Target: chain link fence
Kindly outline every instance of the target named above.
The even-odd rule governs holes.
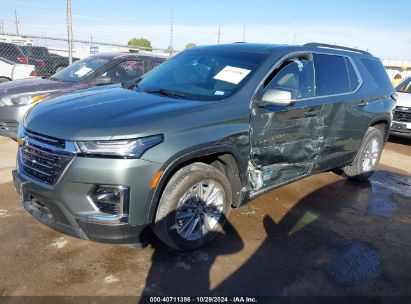
[[[6,81],[38,76],[47,78],[51,76],[61,69],[66,67],[70,64],[69,55],[69,47],[68,40],[63,38],[28,35],[0,34],[0,83]],[[78,40],[72,40],[72,60],[73,62],[91,55],[101,53],[138,53],[148,55],[153,55],[163,57],[169,57],[176,53],[164,49],[140,47],[94,41]]]
[[[68,40],[64,38],[32,35],[0,34],[0,82],[37,76],[48,78],[61,69],[68,66],[70,62],[69,57],[69,47]],[[97,53],[111,53],[115,52],[122,53],[137,53],[153,55],[165,57],[169,57],[177,52],[166,49],[137,47],[120,44],[95,41],[89,40],[72,40],[72,61],[76,61]],[[411,76],[411,60],[383,59],[383,63],[391,80],[395,75],[399,74],[404,78]]]

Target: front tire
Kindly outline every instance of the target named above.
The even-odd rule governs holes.
[[[364,138],[363,142],[359,150],[357,155],[352,164],[343,168],[344,173],[350,178],[361,181],[365,181],[373,174],[379,163],[383,148],[384,144],[384,136],[381,131],[381,130],[375,127],[370,127],[367,131]]]
[[[10,81],[10,79],[4,77],[0,77],[0,84],[3,83]]]
[[[159,238],[170,247],[182,251],[196,249],[206,244],[215,238],[225,222],[231,207],[232,194],[230,184],[226,176],[219,170],[209,165],[202,163],[193,163],[177,171],[171,178],[167,184],[161,197],[155,219],[154,226],[154,231]]]

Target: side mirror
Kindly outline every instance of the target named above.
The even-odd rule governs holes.
[[[291,92],[282,90],[272,89],[268,89],[264,94],[261,100],[262,104],[268,105],[287,106],[291,105],[294,103]]]
[[[112,84],[112,80],[111,77],[105,76],[100,76],[96,78],[94,82],[95,85],[105,85]]]

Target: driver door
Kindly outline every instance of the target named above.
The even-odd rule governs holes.
[[[289,58],[283,61],[273,73],[269,75],[257,92],[251,112],[250,134],[251,140],[251,151],[249,171],[251,184],[255,191],[266,188],[280,185],[297,179],[307,175],[311,172],[313,162],[319,154],[324,138],[323,133],[324,129],[323,108],[321,101],[315,98],[315,87],[313,59],[311,53]],[[288,105],[284,105],[283,101],[278,103],[263,103],[264,95],[269,89],[271,93],[287,92],[291,93],[291,100]]]

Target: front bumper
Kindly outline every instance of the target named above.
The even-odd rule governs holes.
[[[28,176],[21,170],[18,162],[17,170],[13,171],[13,180],[23,206],[31,215],[44,224],[60,232],[82,239],[105,243],[138,245],[147,243],[149,237],[151,233],[148,219],[150,199],[149,185],[157,169],[157,164],[139,159],[128,160],[122,159],[105,159],[76,157],[57,185],[49,185]],[[130,189],[130,203],[128,217],[120,219],[115,216],[101,212],[96,207],[90,199],[90,193],[98,185],[127,185]]]
[[[411,122],[403,122],[393,121],[393,123],[391,127],[390,134],[394,136],[406,138],[410,138],[411,140]]]
[[[34,105],[32,104],[24,106],[0,106],[0,136],[10,137],[16,139],[17,137],[18,127],[19,123],[23,121],[24,116],[29,109]]]

